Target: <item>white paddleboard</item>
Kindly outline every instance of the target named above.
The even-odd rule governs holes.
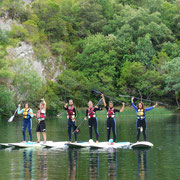
[[[130,142],[119,142],[112,144],[107,143],[109,142],[101,142],[97,143],[93,142],[89,143],[90,142],[79,142],[77,143],[67,143],[67,146],[71,148],[92,148],[96,149],[101,148],[128,148],[130,146]]]
[[[7,148],[12,146],[8,144],[10,143],[0,143],[0,147],[3,148]]]
[[[90,148],[104,148],[105,149],[112,148],[116,149],[121,148],[128,148],[130,146],[130,142],[119,142],[110,144],[109,142],[98,142],[100,143],[96,143],[90,144]]]
[[[76,143],[67,143],[66,145],[70,148],[86,148],[90,146],[89,142],[78,142]]]
[[[50,142],[42,145],[45,147],[48,148],[65,148],[68,146],[65,144],[69,143],[66,141],[62,141],[60,142]]]
[[[135,143],[131,145],[131,148],[152,148],[153,146],[154,145],[150,142],[146,141],[141,141],[136,143]]]
[[[16,148],[23,148],[38,147],[44,147],[43,144],[44,146],[44,142],[43,141],[39,143],[33,142],[21,143],[23,142],[19,143],[9,143],[10,146],[14,146]],[[45,143],[49,143],[53,141],[48,141]]]

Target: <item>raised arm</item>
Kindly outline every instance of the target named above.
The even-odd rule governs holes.
[[[18,112],[16,113],[21,114],[24,112],[24,109],[20,110],[21,105],[19,103],[18,108]]]
[[[45,99],[43,97],[42,101],[44,105],[44,108],[43,108],[46,113],[46,107],[47,107]]]
[[[107,105],[103,94],[101,94],[101,95],[103,99],[104,106],[106,107]]]
[[[132,97],[131,100],[133,108],[137,111],[138,110],[134,103],[134,97]]]
[[[64,110],[65,110],[69,109],[67,108],[68,104],[67,102],[64,106]]]
[[[95,111],[101,111],[103,109],[101,107],[97,106],[95,106]]]
[[[158,102],[155,102],[157,103],[153,106],[148,108],[145,108],[145,111],[149,111],[157,107],[155,106],[158,106]]]
[[[123,105],[121,109],[120,112],[123,112],[125,107],[125,103],[124,102],[122,103]]]

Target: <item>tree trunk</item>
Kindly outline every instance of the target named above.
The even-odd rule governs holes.
[[[175,97],[178,108],[180,107],[178,100],[178,98],[175,94]]]
[[[139,95],[140,93],[141,103],[142,101],[142,94],[138,89]]]

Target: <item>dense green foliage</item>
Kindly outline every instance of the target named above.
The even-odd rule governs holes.
[[[141,96],[145,98],[164,101],[171,104],[179,106],[180,94],[180,63],[180,0],[140,0],[136,1],[128,0],[35,0],[30,4],[25,4],[23,0],[5,0],[0,4],[2,17],[7,11],[9,17],[18,21],[23,26],[13,26],[11,32],[5,32],[0,30],[0,77],[1,89],[10,88],[10,97],[13,105],[22,100],[27,100],[33,103],[38,97],[42,97],[42,90],[48,89],[47,100],[49,105],[48,110],[54,113],[58,112],[59,106],[69,99],[72,98],[77,106],[85,106],[88,100],[97,98],[91,94],[91,88],[97,88],[107,94],[115,97],[119,94],[125,94],[137,96]],[[52,55],[57,57],[62,55],[62,64],[64,70],[59,76],[56,82],[48,80],[47,84],[43,84],[36,74],[29,69],[26,73],[21,73],[23,67],[18,66],[17,71],[12,73],[9,68],[16,66],[19,60],[15,63],[11,61],[6,61],[6,48],[9,46],[16,46],[19,41],[25,41],[33,45],[37,58],[43,61],[48,57]],[[6,115],[6,107],[1,106],[1,111]],[[1,103],[4,104],[9,100],[0,98]],[[7,108],[12,111],[11,106]],[[47,46],[50,51],[47,51]]]

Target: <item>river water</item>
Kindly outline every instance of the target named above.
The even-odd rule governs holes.
[[[157,180],[173,180],[180,179],[179,175],[180,169],[180,115],[154,115],[147,118],[147,140],[153,143],[154,147],[148,150],[133,150],[129,149],[105,150],[73,149],[32,149],[23,149],[15,150],[11,148],[3,149],[0,150],[0,179],[4,180],[9,179],[68,179],[72,180],[76,179],[81,180],[91,180],[95,179],[104,180],[114,180],[118,179],[125,180]],[[135,116],[118,115],[117,120],[117,141],[126,141],[135,142],[136,140]],[[22,135],[21,130],[22,118],[16,118],[11,124],[4,120],[1,120],[0,133],[1,131],[0,142],[18,142],[22,141]],[[67,120],[64,118],[47,118],[47,130],[48,140],[57,141],[62,141],[67,140]],[[106,141],[106,120],[99,118],[99,127],[100,141]],[[89,135],[87,121],[82,125],[80,134],[78,136],[78,140],[83,141],[88,141]],[[33,119],[33,139],[36,140],[35,131],[36,122]]]

